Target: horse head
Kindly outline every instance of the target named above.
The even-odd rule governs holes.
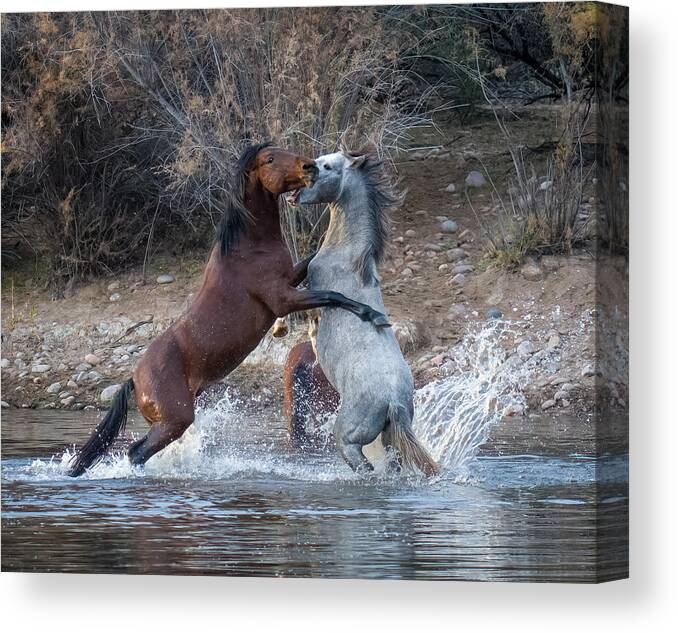
[[[318,174],[318,170],[313,159],[287,151],[269,144],[263,144],[259,146],[253,146],[258,149],[249,159],[243,170],[249,182],[259,182],[267,191],[276,196],[289,192],[295,192],[305,187],[309,187],[313,185]]]

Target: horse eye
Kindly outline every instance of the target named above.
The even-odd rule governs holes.
[[[327,164],[325,164],[324,167],[325,170],[331,170],[331,167]]]
[[[274,157],[272,156],[270,156],[266,162],[270,164],[271,163],[274,161]]]

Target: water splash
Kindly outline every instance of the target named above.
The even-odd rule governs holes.
[[[520,413],[527,409],[523,389],[533,374],[537,364],[550,361],[548,355],[521,360],[514,352],[516,340],[523,335],[519,323],[493,321],[468,332],[462,341],[451,350],[451,357],[443,369],[445,376],[415,391],[414,431],[446,472],[445,478],[451,477],[456,481],[469,481],[469,469],[481,445],[487,441],[491,430],[506,413]],[[282,424],[261,413],[261,407],[256,395],[243,399],[229,389],[216,403],[198,400],[195,422],[183,436],[151,459],[143,469],[131,466],[124,453],[113,453],[84,474],[85,479],[151,477],[197,479],[276,477],[318,482],[339,480],[350,481],[358,479],[336,453],[308,455],[286,450],[286,434]],[[42,479],[65,478],[72,452],[47,460],[36,460],[26,468],[26,474]],[[379,439],[364,451],[382,476],[385,456]],[[323,428],[330,443],[333,425],[331,416]]]
[[[495,321],[471,332],[454,348],[452,357],[444,368],[447,375],[424,386],[415,392],[415,409],[414,430],[442,467],[461,477],[465,476],[481,445],[487,441],[491,430],[504,415],[522,413],[527,408],[523,389],[533,370],[534,363],[525,363],[514,354],[510,354],[516,334],[516,326],[502,321]]]

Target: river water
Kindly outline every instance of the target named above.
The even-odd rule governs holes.
[[[628,563],[627,516],[627,459],[623,445],[614,453],[596,457],[593,424],[566,418],[523,418],[497,424],[462,468],[448,467],[432,482],[418,477],[377,475],[369,480],[357,478],[332,451],[301,455],[288,447],[282,421],[249,413],[233,417],[219,415],[219,407],[203,412],[183,440],[152,459],[144,469],[132,469],[120,451],[78,480],[65,477],[66,446],[81,442],[102,414],[92,412],[5,410],[2,417],[2,571],[15,571],[284,576],[593,582],[597,579],[625,576]],[[127,436],[145,432],[144,422],[131,418]],[[228,399],[221,407],[222,414],[238,406]]]
[[[525,411],[524,389],[539,374],[558,371],[558,351],[542,352],[523,362],[511,353],[518,325],[495,321],[468,333],[444,369],[444,377],[416,391],[414,430],[443,469],[433,481],[411,475],[389,476],[380,468],[384,455],[372,449],[368,455],[377,466],[375,477],[357,478],[327,442],[329,450],[301,455],[288,446],[284,422],[254,395],[241,399],[230,391],[198,404],[196,422],[182,438],[151,459],[142,470],[131,467],[123,452],[130,439],[146,433],[145,423],[132,415],[126,436],[112,454],[77,480],[64,476],[74,445],[82,444],[102,413],[5,409],[2,416],[2,570],[166,574],[210,574],[282,576],[594,582],[628,574],[628,433],[624,418],[603,423],[561,415],[506,417],[507,412]]]

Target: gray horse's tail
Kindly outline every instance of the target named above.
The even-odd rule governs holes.
[[[428,476],[435,476],[439,471],[439,467],[415,436],[411,427],[411,420],[406,408],[401,405],[389,404],[388,415],[391,426],[392,445],[400,454],[404,463],[410,467],[415,467]]]

